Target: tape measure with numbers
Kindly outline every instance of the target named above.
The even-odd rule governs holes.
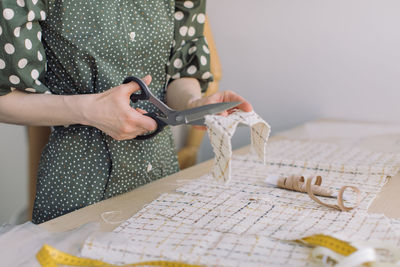
[[[348,256],[353,253],[357,251],[357,250],[358,249],[351,245],[347,242],[328,235],[327,235],[318,234],[314,235],[302,238],[296,241],[315,247],[316,246],[324,247],[329,249],[343,256]]]

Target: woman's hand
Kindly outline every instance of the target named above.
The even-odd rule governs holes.
[[[204,105],[217,103],[228,102],[242,102],[238,106],[222,112],[218,115],[226,116],[234,111],[238,109],[248,112],[252,111],[253,109],[250,103],[245,100],[244,98],[237,94],[231,91],[220,91],[222,92],[217,92],[210,96],[202,98],[198,98],[190,99],[188,103],[188,108],[192,108]]]
[[[248,112],[252,111],[253,109],[250,103],[245,100],[244,98],[237,94],[231,91],[220,91],[222,92],[217,92],[214,94],[210,96],[202,98],[198,98],[190,99],[188,103],[188,108],[192,108],[204,105],[225,102],[240,102],[242,103],[235,107],[219,113],[219,115],[226,116],[238,109]],[[194,126],[197,128],[201,129],[205,129],[205,127],[199,126]]]
[[[85,119],[83,124],[93,126],[101,130],[112,137],[117,140],[124,140],[131,139],[150,131],[154,131],[157,127],[156,122],[152,119],[143,115],[146,111],[139,109],[133,109],[130,105],[130,95],[140,89],[138,84],[134,82],[130,82],[130,83],[117,86],[99,94],[90,95],[91,99],[88,104],[84,114]],[[142,79],[148,86],[151,82],[151,76],[148,75]]]
[[[93,126],[101,130],[115,139],[120,140],[130,139],[156,129],[157,125],[153,119],[143,115],[146,111],[133,109],[130,105],[130,95],[134,92],[140,89],[138,84],[133,82],[118,86],[102,93],[96,94],[63,95],[41,94],[30,94],[16,90],[6,95],[0,97],[0,122],[25,125],[48,126],[52,126],[80,124]],[[151,83],[151,76],[147,76],[143,79],[147,85]]]
[[[201,88],[198,79],[185,77],[175,80],[169,84],[166,97],[167,101],[167,105],[174,109],[178,110],[182,110],[196,107],[208,104],[218,103],[225,102],[241,102],[241,104],[236,107],[225,112],[222,112],[221,115],[227,115],[233,111],[238,108],[246,112],[249,112],[253,110],[251,105],[242,97],[235,93],[231,91],[226,91],[218,92],[208,97],[202,98],[201,93]]]

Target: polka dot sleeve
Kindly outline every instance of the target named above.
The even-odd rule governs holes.
[[[206,0],[183,0],[175,0],[175,27],[174,38],[171,56],[167,68],[167,72],[170,81],[184,77],[192,77],[199,80],[203,92],[208,88],[208,82],[212,81],[212,76],[210,72],[210,57],[207,43],[203,34],[205,19],[205,12]]]
[[[44,76],[46,61],[44,49],[41,40],[41,28],[39,21],[45,20],[46,14],[46,4],[40,0],[0,0],[0,7],[1,16],[0,23],[0,95],[4,95],[16,89],[28,92],[39,93],[45,93],[49,89],[40,82]]]

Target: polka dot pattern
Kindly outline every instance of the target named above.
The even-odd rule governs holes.
[[[23,7],[25,6],[25,1],[23,0],[18,0],[16,1],[18,6]]]
[[[189,8],[187,9],[193,8],[194,4],[193,5],[193,1],[184,1],[184,5],[183,3],[184,7]]]
[[[14,16],[14,12],[13,10],[9,8],[5,8],[3,11],[3,18],[6,20],[11,20]]]
[[[28,62],[27,59],[23,58],[19,60],[18,63],[18,67],[22,69],[23,68],[27,65]]]
[[[206,65],[207,63],[208,62],[206,57],[205,56],[201,56],[200,59],[200,61],[202,65]]]
[[[206,18],[204,14],[200,13],[202,14],[198,14],[197,19],[198,23],[202,24],[205,23],[205,18]]]
[[[28,39],[25,39],[25,47],[27,50],[31,50],[32,46],[32,42]]]
[[[0,37],[0,48],[5,53],[0,53],[0,60],[4,62],[5,67],[0,72],[0,96],[8,93],[16,89],[29,92],[44,93],[49,89],[38,81],[44,78],[45,64],[46,60],[44,48],[38,37],[42,30],[39,22],[41,22],[40,12],[46,10],[46,5],[44,1],[34,3],[32,0],[1,0],[0,11],[0,27],[5,30],[1,39]],[[19,78],[19,83],[11,83],[10,76]],[[35,80],[31,75],[33,70],[36,70],[35,75]],[[40,53],[42,60],[38,60],[39,54]],[[28,88],[34,88],[34,90],[25,90]]]
[[[193,65],[191,65],[187,70],[188,74],[192,75],[196,73],[197,71],[197,67]]]
[[[206,80],[210,78],[212,75],[210,72],[205,72],[202,76],[202,78]]]
[[[182,68],[183,64],[182,60],[179,58],[178,58],[174,60],[174,67],[178,69]]]
[[[189,26],[188,33],[188,34],[190,37],[194,36],[195,32],[196,32],[195,28],[191,26],[190,28]]]
[[[34,11],[31,10],[31,12],[30,10],[27,16],[27,20],[30,22],[31,20],[32,22],[35,17],[35,15]]]
[[[8,43],[7,42],[4,46],[4,51],[8,54],[10,55],[14,54],[15,50],[15,48],[12,44]]]
[[[180,35],[184,37],[184,35],[185,37],[188,31],[188,27],[187,26],[183,26],[181,27],[180,27],[179,31]]]
[[[41,61],[43,60],[43,56],[40,52],[39,50],[37,53],[38,60]]]
[[[20,35],[20,33],[21,27],[17,27],[14,29],[14,33],[15,37],[19,37]]]
[[[11,75],[9,78],[9,80],[12,84],[16,85],[16,84],[20,83],[20,81],[19,77],[15,75]]]
[[[184,16],[183,12],[179,11],[177,11],[174,16],[177,21],[181,20],[185,17]]]
[[[33,71],[32,69],[31,76],[35,81],[39,76],[39,73],[35,68]]]
[[[99,93],[119,85],[127,75],[142,77],[150,73],[153,78],[150,88],[155,95],[161,99],[165,98],[165,85],[172,79],[183,77],[193,77],[199,79],[203,88],[207,88],[207,83],[212,77],[201,78],[209,71],[209,57],[204,51],[203,24],[198,21],[198,14],[205,13],[205,0],[184,1],[180,0],[149,0],[126,1],[121,10],[119,0],[111,1],[106,0],[90,1],[70,0],[64,1],[62,10],[54,1],[36,0],[1,0],[7,5],[0,5],[3,17],[0,21],[1,32],[0,47],[6,53],[0,53],[0,96],[16,89],[31,93],[78,94]],[[99,130],[92,127],[67,127],[59,126],[53,131],[49,142],[43,151],[38,173],[37,193],[34,207],[33,222],[40,223],[107,198],[129,191],[137,187],[178,171],[178,164],[171,132],[169,126],[154,138],[144,141],[129,140],[123,141],[116,141]],[[132,106],[154,112],[158,109],[147,101],[140,101]],[[207,58],[206,65],[202,64],[202,56]]]
[[[206,40],[203,34],[205,19],[205,0],[201,1],[176,1],[175,6],[174,18],[175,20],[175,37],[172,47],[172,51],[170,60],[171,64],[167,64],[167,73],[170,78],[168,82],[183,77],[192,77],[198,79],[202,88],[203,92],[207,89],[208,82],[212,81],[212,75],[203,75],[208,72],[210,68],[209,63],[209,52]]]
[[[197,48],[198,47],[194,46],[190,48],[189,47],[188,54],[190,55],[194,53],[197,49]]]

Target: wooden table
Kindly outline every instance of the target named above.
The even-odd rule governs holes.
[[[129,218],[138,211],[146,204],[149,203],[163,193],[172,192],[178,187],[182,185],[190,179],[194,179],[209,172],[212,165],[212,159],[151,183],[140,187],[130,192],[121,195],[89,206],[41,224],[45,228],[51,231],[66,231],[82,225],[86,223],[96,221],[101,223],[101,229],[107,231],[113,230],[118,224],[106,224],[101,217],[101,213],[109,211],[121,211],[117,219],[121,221]],[[400,218],[400,174],[391,178],[369,208],[369,212],[382,213],[391,218]],[[242,154],[248,152],[249,146],[234,151],[235,154]],[[286,138],[278,135],[271,138],[269,142],[275,142]],[[301,129],[302,126],[292,130],[295,131]]]

